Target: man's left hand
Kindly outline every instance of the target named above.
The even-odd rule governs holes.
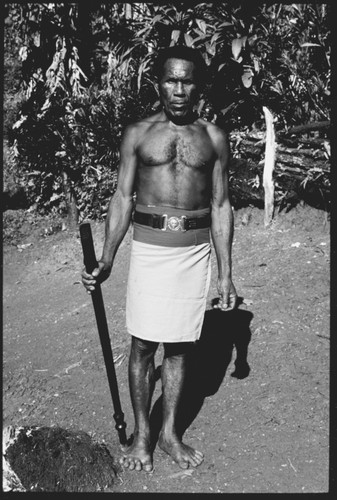
[[[218,282],[219,302],[213,307],[224,311],[228,311],[232,310],[236,307],[238,298],[236,290],[233,284],[231,279],[225,279],[227,278],[220,279],[219,277]]]

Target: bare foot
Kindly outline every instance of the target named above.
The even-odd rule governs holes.
[[[129,447],[123,448],[123,456],[120,458],[119,463],[130,470],[134,470],[139,471],[143,470],[146,472],[150,472],[153,470],[152,455],[150,451],[150,443],[146,440],[137,436],[133,441]]]
[[[199,466],[202,463],[204,456],[201,452],[181,442],[178,438],[174,438],[168,439],[161,435],[160,435],[158,443],[159,447],[169,455],[182,469],[186,469],[190,466],[195,467]]]

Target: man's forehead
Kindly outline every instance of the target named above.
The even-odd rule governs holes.
[[[192,75],[192,73],[194,77],[195,70],[195,66],[194,62],[184,59],[174,58],[170,58],[165,61],[164,66],[164,73],[169,74],[183,75],[187,74]]]

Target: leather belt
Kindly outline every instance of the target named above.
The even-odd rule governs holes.
[[[200,217],[191,218],[183,215],[181,216],[168,216],[168,214],[152,214],[135,211],[133,219],[135,223],[149,226],[153,228],[160,229],[164,231],[168,230],[175,231],[182,231],[182,232],[193,229],[197,229],[210,227],[211,219],[210,214]]]

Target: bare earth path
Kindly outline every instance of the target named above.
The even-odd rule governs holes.
[[[216,265],[214,253],[212,258],[213,272],[201,348],[198,352],[195,382],[189,396],[185,441],[204,453],[206,459],[199,468],[182,471],[157,447],[154,453],[154,472],[149,474],[121,470],[115,486],[117,492],[252,493],[312,493],[328,491],[329,462],[330,274],[330,228],[323,212],[306,207],[300,207],[279,215],[272,228],[264,229],[262,211],[249,208],[235,212],[235,234],[233,252],[234,282],[242,302],[236,316],[230,317],[212,312],[211,304],[216,295]],[[91,300],[80,283],[82,253],[79,239],[64,231],[43,237],[43,227],[27,225],[15,244],[4,244],[3,284],[3,425],[58,425],[67,429],[80,429],[107,443],[117,461],[119,454],[118,437],[112,417],[113,410]],[[129,348],[129,337],[126,331],[124,305],[130,242],[129,232],[120,249],[111,278],[102,287],[128,436],[133,430],[133,422],[127,382],[127,359]],[[92,227],[98,256],[102,247],[104,225],[93,222]],[[156,386],[154,402],[160,397],[160,380]],[[239,362],[235,373],[237,354]],[[160,366],[160,349],[157,362]]]

